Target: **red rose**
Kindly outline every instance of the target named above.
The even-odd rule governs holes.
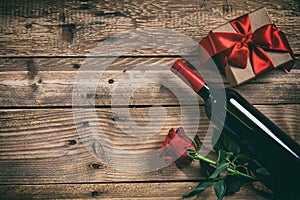
[[[191,163],[193,159],[192,158],[188,156],[188,149],[193,149],[194,151],[198,151],[199,149],[200,142],[197,136],[195,136],[194,142],[185,134],[184,130],[181,127],[175,131],[172,127],[169,131],[163,144],[162,147],[161,151],[162,155],[166,157],[166,163],[170,163],[174,161],[177,166],[187,165]]]

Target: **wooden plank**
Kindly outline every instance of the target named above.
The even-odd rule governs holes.
[[[107,184],[73,184],[27,185],[0,185],[0,195],[1,199],[67,199],[93,199],[97,198],[104,199],[143,199],[152,200],[157,199],[161,200],[166,199],[182,199],[182,195],[188,192],[198,184],[194,182],[165,182],[161,183],[129,183]],[[258,194],[253,188],[248,185],[244,185],[236,194],[225,197],[224,200],[237,199],[251,199],[262,200],[267,199]],[[189,199],[199,199],[212,200],[216,199],[213,188],[209,188],[199,195]]]
[[[0,58],[0,72],[23,71],[28,71],[28,72],[32,69],[36,71],[44,71],[49,72],[53,71],[57,72],[57,71],[61,72],[65,71],[67,72],[72,71],[77,72],[81,70],[86,70],[88,67],[90,62],[99,67],[95,69],[101,70],[100,66],[105,69],[115,71],[132,70],[138,67],[146,66],[161,67],[162,69],[166,68],[167,69],[171,67],[175,60],[181,57],[158,57],[152,56],[150,57],[128,57],[112,58],[108,57],[100,58],[94,58],[78,57],[74,58],[70,57],[63,58],[43,57],[21,58]],[[109,65],[101,66],[100,64],[104,61],[108,60],[114,62]],[[300,63],[299,66],[300,69]]]
[[[1,162],[0,167],[1,179],[0,183],[11,183],[15,182],[24,183],[41,182],[45,183],[62,182],[103,182],[118,181],[162,180],[198,179],[202,177],[198,170],[194,171],[194,168],[187,168],[182,171],[173,166],[149,173],[142,174],[132,173],[125,173],[121,171],[116,171],[107,166],[92,155],[85,147],[83,143],[89,134],[89,129],[93,128],[95,119],[91,116],[85,116],[83,120],[79,124],[79,129],[81,137],[77,134],[72,111],[68,109],[24,110],[10,110],[1,111]],[[120,109],[119,115],[112,115],[111,109],[97,109],[98,122],[101,124],[101,130],[107,132],[110,140],[100,141],[109,143],[114,147],[120,149],[120,156],[117,152],[110,154],[116,161],[120,160],[122,166],[131,169],[134,164],[132,161],[134,152],[139,155],[146,149],[159,150],[166,134],[171,127],[178,127],[180,119],[180,108],[167,108],[167,114],[166,122],[160,127],[162,123],[154,123],[152,127],[145,126],[149,122],[149,118],[144,115],[148,109],[130,109],[132,120],[140,125],[139,129],[141,133],[138,137],[133,137],[130,131],[126,133],[118,127],[124,127],[129,121],[124,117],[126,109]],[[186,131],[190,131],[196,127],[189,124],[185,124]],[[199,127],[204,130],[207,125],[207,121],[202,121]],[[131,160],[124,161],[123,151],[128,152],[126,157],[131,157]],[[152,119],[164,121],[162,117],[154,114]],[[144,133],[146,138],[142,141],[140,135]],[[141,156],[140,161],[141,163],[145,162]],[[82,129],[81,125],[87,127],[87,129]],[[191,112],[190,117],[195,117]],[[158,133],[154,132],[156,130],[160,131]],[[188,175],[192,172],[192,176]],[[176,173],[176,177],[172,175]]]
[[[224,0],[207,1],[207,5],[203,7],[201,3],[194,1],[187,0],[183,1],[173,0],[154,2],[153,1],[141,2],[137,0],[121,2],[115,1],[99,2],[95,0],[85,1],[75,1],[69,2],[56,0],[54,1],[4,1],[0,11],[1,35],[0,39],[1,45],[0,56],[79,56],[86,55],[94,49],[100,42],[121,32],[131,30],[135,28],[154,27],[171,29],[187,35],[197,41],[204,37],[210,30],[223,24],[229,20],[241,15],[260,8],[266,6],[271,16],[279,28],[285,32],[295,53],[299,54],[299,29],[298,10],[299,2],[290,0],[257,2],[253,1],[249,2],[232,2],[228,5]],[[165,51],[156,50],[150,49],[146,50],[144,49],[133,52],[127,52],[128,55],[155,55],[170,55]],[[185,43],[176,36],[170,36],[170,40],[174,43],[174,48],[180,50]],[[134,34],[127,39],[134,39],[138,36]],[[158,35],[148,34],[148,39],[151,35],[153,39]],[[189,53],[189,50],[181,50],[184,53]]]
[[[85,77],[80,83],[91,84],[75,93],[77,99],[77,103],[90,102],[98,106],[125,105],[139,106],[148,105],[178,105],[179,103],[177,96],[182,96],[183,101],[187,104],[194,103],[191,99],[195,94],[178,78],[169,71],[170,66],[174,63],[177,58],[163,58],[152,57],[148,58],[119,58],[109,66],[105,67],[106,71],[96,68],[95,72],[85,75],[89,60],[97,67],[102,59],[92,58],[50,58],[10,59],[0,59],[0,103],[1,107],[42,106],[52,107],[55,106],[71,106],[76,102],[72,102],[72,93],[76,88],[74,85],[78,77]],[[258,77],[251,81],[236,88],[244,97],[254,104],[300,103],[299,98],[299,61],[291,72],[287,74],[280,70],[274,70]],[[224,82],[225,87],[229,87],[228,83],[225,78],[213,70],[204,69],[201,73],[205,74],[208,81],[216,83]],[[149,85],[142,85],[148,81]],[[95,83],[90,83],[93,79]],[[198,98],[200,103],[204,103]],[[268,89],[268,93],[264,92]]]
[[[111,109],[96,109],[97,119],[93,119],[91,112],[82,112],[85,117],[78,122],[77,131],[75,126],[73,113],[71,109],[2,109],[0,113],[0,184],[28,184],[102,182],[143,181],[196,180],[204,178],[197,168],[199,167],[198,162],[194,162],[191,167],[180,170],[173,165],[168,166],[156,171],[146,173],[138,173],[119,171],[114,169],[108,164],[91,154],[85,146],[83,141],[90,141],[91,135],[89,131],[95,128],[105,133],[106,137],[96,141],[107,144],[120,151],[111,150],[110,154],[115,164],[120,160],[123,168],[138,169],[133,167],[146,162],[142,157],[138,160],[131,155],[144,155],[145,150],[153,151],[159,150],[166,134],[170,128],[177,128],[181,124],[188,134],[196,131],[202,139],[206,133],[209,122],[205,116],[203,106],[200,111],[201,116],[198,129],[194,123],[197,113],[192,111],[181,119],[181,108],[175,107],[167,107],[165,119],[161,112],[152,112],[151,120],[147,115],[149,108],[129,108],[130,118],[126,117],[127,108],[120,108],[113,114]],[[260,105],[256,107],[300,143],[300,121],[299,116],[300,104],[291,105]],[[140,128],[132,129],[127,126],[132,122],[136,122]],[[149,128],[148,124],[152,119],[154,123]],[[125,159],[122,152],[127,152]],[[100,127],[94,122],[100,123]],[[98,153],[97,148],[94,152]]]
[[[11,109],[1,111],[1,132],[0,183],[57,183],[80,182],[108,182],[158,180],[184,180],[189,179],[194,180],[203,177],[195,168],[187,168],[182,171],[177,169],[174,165],[152,172],[142,174],[138,173],[127,173],[111,169],[106,163],[102,163],[87,150],[82,142],[88,135],[88,130],[79,129],[83,135],[80,139],[75,127],[73,115],[71,109],[50,109],[16,110]],[[158,128],[159,132],[151,138],[144,141],[139,138],[134,138],[120,130],[119,126],[129,124],[121,115],[127,109],[121,109],[121,113],[113,118],[110,109],[97,109],[98,122],[101,124],[101,129],[107,132],[110,139],[109,143],[130,153],[127,157],[132,157],[132,152],[141,153],[146,149],[159,150],[166,134],[170,128],[179,126],[178,122],[180,114],[180,108],[167,108],[168,115],[166,123],[160,128],[156,122],[151,130],[144,126],[150,120],[146,117],[142,117],[148,109],[131,109],[132,117],[141,125],[140,129],[148,129],[148,136],[155,133],[151,132],[157,130]],[[88,128],[94,127],[92,116],[85,116],[85,118],[81,123]],[[129,170],[133,167],[132,158],[124,163],[124,156],[120,155],[122,157],[115,157],[116,160],[120,159],[122,166],[128,166]],[[201,122],[200,127],[204,130],[207,125],[207,122]],[[186,129],[190,131],[192,127],[187,124]],[[161,120],[161,117],[155,115],[154,119]],[[111,155],[118,156],[118,151]],[[142,156],[140,162],[144,163]],[[194,166],[198,166],[196,162]]]
[[[78,72],[79,70],[83,70],[87,68],[87,64],[89,60],[93,60],[94,64],[100,64],[102,60],[106,60],[105,58],[93,58],[79,57],[73,58],[71,57],[61,58],[45,57],[47,58],[39,57],[32,57],[30,58],[0,58],[0,72],[24,71],[28,71],[28,73],[33,73],[29,70],[37,71],[35,72],[44,71],[48,72],[51,71],[60,71],[73,71]],[[143,66],[148,66],[151,70],[150,66],[157,67],[161,67],[161,69],[166,69],[170,68],[176,59],[180,59],[180,57],[160,57],[152,56],[150,57],[125,57],[113,58],[113,62],[109,65],[105,65],[107,70],[118,71],[122,71],[133,70],[136,68]],[[296,57],[296,63],[292,69],[300,69],[300,57]],[[207,68],[207,66],[203,66],[202,68]],[[108,56],[107,60],[111,60]],[[190,59],[193,60],[197,57]],[[98,69],[100,70],[100,66]]]

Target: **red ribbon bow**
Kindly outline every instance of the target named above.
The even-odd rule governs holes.
[[[225,57],[227,59],[226,62],[233,66],[244,68],[247,66],[248,57],[249,58],[254,71],[256,75],[270,68],[274,67],[273,63],[266,51],[288,52],[293,55],[292,51],[283,32],[277,29],[275,25],[271,24],[265,25],[259,28],[254,32],[252,32],[252,29],[249,15],[245,15],[231,21],[231,26],[235,29],[236,33],[230,32],[210,32],[208,36],[203,39],[199,44],[206,50],[210,56],[213,56],[222,53]],[[292,65],[287,65],[285,69],[290,70]]]

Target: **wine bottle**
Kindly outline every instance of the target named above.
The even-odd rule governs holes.
[[[225,134],[242,147],[248,154],[256,159],[263,167],[267,169],[271,176],[263,182],[272,189],[276,191],[282,191],[286,193],[290,192],[299,194],[299,187],[298,189],[300,178],[300,159],[299,161],[300,149],[299,144],[290,137],[270,120],[259,111],[237,92],[233,89],[227,88],[225,90],[226,97],[221,100],[218,99],[218,90],[209,88],[205,81],[197,73],[192,70],[181,60],[177,60],[171,68],[171,71],[178,75],[182,80],[189,84],[192,89],[204,99],[205,103],[206,113],[213,123],[222,130],[222,134]],[[212,115],[210,114],[213,107],[218,107],[221,113]]]

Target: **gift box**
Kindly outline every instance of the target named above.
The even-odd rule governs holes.
[[[244,15],[229,22],[211,31],[204,39],[200,41],[200,45],[207,51],[208,55],[218,60],[218,64],[224,73],[231,85],[235,86],[250,80],[259,75],[269,70],[279,67],[284,67],[288,72],[293,66],[295,61],[293,53],[287,40],[283,32],[277,29],[271,20],[265,8],[262,8],[251,13]]]

